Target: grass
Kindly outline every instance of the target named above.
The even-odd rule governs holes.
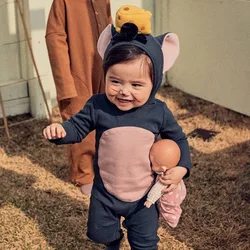
[[[187,135],[198,127],[220,132],[208,142],[198,138],[189,138],[192,156],[193,168],[190,179],[186,181],[188,194],[182,206],[183,210],[183,215],[177,228],[173,229],[169,228],[165,222],[161,220],[159,250],[180,250],[248,250],[250,245],[250,203],[250,118],[222,107],[188,95],[169,86],[161,88],[157,97],[167,102],[184,131]],[[47,124],[47,120],[34,120],[19,125],[10,127],[11,141],[7,140],[4,129],[0,129],[0,250],[50,250],[54,249],[67,250],[103,249],[103,246],[95,244],[85,237],[89,199],[81,194],[77,187],[71,184],[68,179],[68,171],[65,146],[54,146],[42,138],[42,130]],[[29,118],[24,115],[7,119],[10,123]],[[121,248],[123,250],[130,249],[126,238]],[[56,108],[54,114],[54,120],[59,121],[60,117]]]

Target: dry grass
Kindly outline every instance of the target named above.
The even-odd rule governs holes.
[[[164,87],[159,94],[159,98],[165,100],[166,94],[168,104],[184,130],[188,134],[197,127],[220,131],[209,143],[197,138],[189,139],[192,152],[193,169],[190,179],[186,182],[188,194],[183,206],[184,213],[177,229],[170,229],[162,220],[159,232],[161,239],[158,249],[179,250],[215,250],[246,250],[250,248],[249,228],[250,218],[250,118],[202,100],[187,95],[180,91],[170,87]],[[42,138],[41,129],[46,126],[47,120],[36,120],[9,128],[13,140],[9,143],[2,128],[0,132],[0,250],[50,250],[54,249],[65,250],[103,249],[103,247],[93,243],[86,238],[86,223],[89,199],[80,194],[79,190],[68,182],[68,174],[65,147],[52,145]],[[21,116],[14,118],[9,118],[9,122],[26,118],[26,116]],[[129,249],[126,239],[121,249]],[[60,119],[58,113],[54,113],[54,119]]]

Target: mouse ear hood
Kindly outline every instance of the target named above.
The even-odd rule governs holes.
[[[145,44],[147,40],[147,36],[143,36],[138,34],[138,30],[137,26],[132,23],[127,23],[120,29],[122,33],[117,33],[114,26],[110,24],[104,29],[100,36],[98,40],[97,47],[98,52],[103,59],[106,50],[111,40],[113,44],[124,41],[131,41],[135,38]],[[155,37],[156,41],[161,45],[164,61],[162,74],[169,70],[173,65],[178,57],[180,52],[180,48],[178,36],[174,33],[168,33]]]
[[[174,33],[166,33],[166,34],[156,37],[156,41],[157,39],[161,45],[163,55],[164,59],[163,73],[167,71],[172,67],[176,60],[180,52],[180,48],[178,36]]]
[[[124,23],[121,28],[119,33],[117,33],[113,36],[111,41],[113,45],[119,42],[136,40],[144,44],[148,43],[147,42],[147,37],[143,34],[139,34],[138,30],[139,31],[137,26],[133,23]]]
[[[122,7],[117,11],[116,20],[117,27],[115,28],[113,25],[109,24],[100,35],[97,46],[98,52],[104,61],[111,50],[116,47],[126,45],[133,45],[138,47],[146,53],[151,60],[153,68],[153,89],[151,95],[153,98],[162,83],[162,74],[171,68],[179,55],[179,40],[176,34],[172,33],[168,33],[155,37],[151,36],[150,19],[152,14],[148,11],[132,6],[127,5]]]
[[[99,37],[97,45],[97,50],[102,59],[104,58],[104,55],[108,45],[110,42],[112,38],[112,30],[114,30],[115,29],[113,25],[111,24],[109,24],[102,32],[100,36]]]

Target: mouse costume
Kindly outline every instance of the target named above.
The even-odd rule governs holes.
[[[125,45],[133,45],[142,49],[152,61],[153,71],[153,88],[149,99],[143,106],[124,111],[119,109],[109,101],[105,94],[97,94],[90,98],[82,110],[69,120],[62,123],[67,135],[63,139],[52,140],[57,144],[79,143],[92,131],[96,129],[96,154],[94,162],[95,179],[91,195],[87,236],[96,242],[107,244],[111,247],[114,242],[119,242],[122,237],[120,226],[120,219],[122,215],[125,219],[123,225],[128,229],[128,239],[132,249],[152,250],[157,249],[157,243],[159,239],[157,235],[158,223],[158,208],[153,204],[149,209],[144,206],[147,193],[155,181],[155,177],[151,169],[149,154],[150,148],[159,135],[163,138],[173,139],[181,149],[181,157],[179,165],[188,169],[188,174],[191,167],[189,147],[186,137],[181,128],[164,102],[155,99],[155,95],[161,84],[162,74],[172,66],[179,52],[179,44],[177,36],[171,32],[158,37],[140,32],[135,19],[133,23],[123,23],[119,34],[111,24],[102,33],[98,42],[98,49],[105,62],[111,50],[117,47]],[[120,249],[119,248],[106,248],[109,249]]]

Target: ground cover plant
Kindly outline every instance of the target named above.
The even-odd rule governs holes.
[[[187,135],[192,135],[197,128],[216,132],[212,137],[206,140],[198,136],[189,136],[189,142],[191,147],[193,167],[190,179],[186,182],[188,194],[182,206],[183,210],[183,215],[177,228],[173,229],[169,228],[165,222],[160,219],[159,235],[161,239],[159,246],[159,250],[217,250],[246,250],[250,249],[250,136],[250,118],[212,103],[190,96],[170,86],[165,86],[159,92],[158,97],[167,103]],[[11,141],[8,142],[4,129],[0,129],[0,250],[70,250],[103,249],[103,247],[93,243],[86,238],[86,221],[88,209],[89,199],[81,194],[77,187],[69,183],[65,146],[56,146],[51,144],[42,137],[42,130],[47,124],[48,120],[34,120],[15,126],[10,126]],[[27,119],[29,115],[8,118],[9,124]],[[56,107],[53,113],[53,121],[61,121]],[[123,250],[130,249],[125,238],[121,248]]]

